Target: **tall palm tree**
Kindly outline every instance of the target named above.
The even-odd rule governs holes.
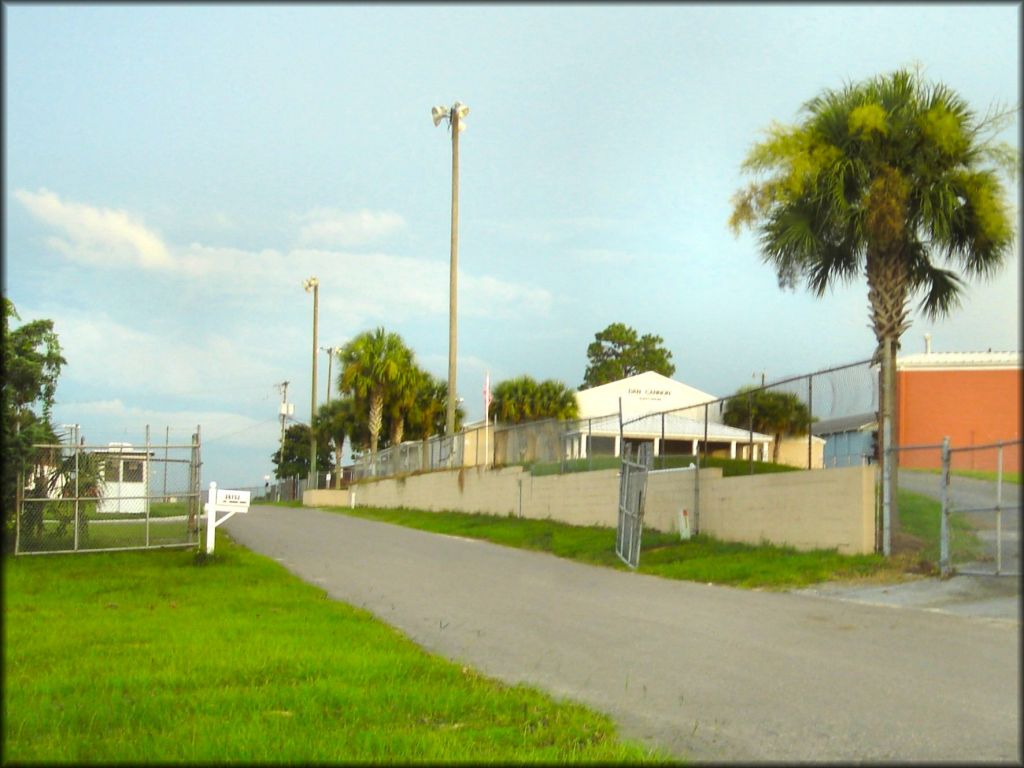
[[[367,407],[371,455],[376,453],[381,429],[385,402],[392,392],[401,391],[405,386],[414,369],[411,350],[406,346],[398,334],[386,332],[381,326],[374,331],[363,332],[345,345],[340,354],[343,369],[340,377],[342,391],[352,393],[358,402],[364,403]]]
[[[803,105],[801,122],[793,126],[773,125],[764,141],[755,144],[741,167],[759,179],[735,196],[730,224],[735,232],[746,225],[758,232],[762,259],[775,268],[781,288],[794,288],[801,278],[819,298],[833,284],[866,276],[872,329],[877,341],[875,356],[881,373],[880,421],[883,449],[891,446],[895,358],[901,334],[910,326],[910,300],[920,295],[919,309],[929,320],[948,315],[958,304],[965,278],[992,276],[1010,251],[1014,237],[1011,211],[998,170],[1015,177],[1019,159],[1015,149],[995,140],[995,134],[1013,118],[1013,111],[992,111],[980,119],[960,96],[943,84],[924,83],[919,72],[903,69],[835,90],[827,90]],[[884,498],[892,510],[890,530],[898,524],[895,512],[895,462],[883,452]]]
[[[357,410],[357,405],[353,397],[341,397],[325,403],[318,408],[316,428],[318,433],[323,433],[333,445],[335,460],[335,488],[340,488],[342,471],[341,464],[341,459],[346,439],[350,439],[350,443],[354,449],[361,422]]]

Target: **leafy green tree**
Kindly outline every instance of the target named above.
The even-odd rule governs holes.
[[[595,340],[587,347],[588,366],[580,389],[587,389],[651,370],[671,378],[676,368],[671,362],[672,353],[664,347],[662,337],[650,334],[639,336],[636,330],[621,323],[613,323],[595,335]]]
[[[353,450],[359,445],[368,441],[368,431],[365,418],[360,418],[360,412],[354,399],[350,397],[340,397],[323,404],[318,409],[315,429],[326,438],[328,450],[333,449],[335,461],[334,466],[334,488],[340,488],[342,471],[341,459],[346,439],[350,439],[350,445]]]
[[[310,465],[310,426],[300,423],[294,423],[286,429],[283,447],[283,456],[281,447],[271,455],[275,468],[275,476],[279,479],[296,476],[308,478]],[[327,431],[319,431],[317,437],[317,471],[326,473],[331,470]]]
[[[784,437],[798,435],[806,435],[813,420],[807,407],[795,394],[747,386],[740,388],[734,396],[726,401],[722,422],[729,426],[745,429],[752,427],[756,432],[773,435],[773,463],[778,463],[781,444]]]
[[[500,422],[517,423],[550,418],[563,419],[575,419],[578,414],[578,407],[574,392],[563,383],[552,379],[538,382],[527,374],[498,383],[494,388],[488,418],[496,416]]]
[[[424,371],[424,377],[420,380],[415,399],[407,413],[406,419],[410,438],[424,440],[435,435],[443,435],[446,427],[447,382]],[[462,404],[457,404],[455,431],[461,430],[466,414]]]
[[[387,332],[381,326],[375,330],[362,333],[345,345],[340,354],[342,366],[341,379],[341,390],[354,396],[357,401],[367,407],[371,454],[376,453],[384,417],[384,408],[389,398],[395,393],[404,391],[409,385],[409,380],[415,376],[412,352],[404,343],[399,335]]]
[[[730,224],[735,233],[747,225],[758,234],[762,259],[775,268],[780,287],[793,289],[800,280],[819,298],[830,285],[865,277],[881,378],[880,423],[893,436],[894,368],[900,337],[910,325],[910,302],[920,295],[919,310],[932,319],[947,315],[958,305],[965,279],[995,275],[1013,246],[1014,226],[1000,171],[1015,179],[1020,160],[1015,148],[995,140],[996,133],[1012,119],[1015,110],[992,110],[980,119],[960,96],[945,85],[924,83],[919,73],[902,69],[823,93],[805,103],[797,125],[772,125],[766,138],[753,146],[741,168],[757,179],[734,197]],[[885,455],[890,483],[884,492],[892,501],[892,527],[896,527],[894,463]]]
[[[66,364],[52,321],[47,319],[28,322],[16,328],[11,328],[11,320],[21,320],[12,301],[4,297],[2,319],[3,351],[3,377],[0,383],[3,433],[2,467],[3,471],[2,485],[4,518],[4,550],[8,551],[13,548],[16,500],[19,472],[29,476],[33,461],[32,444],[57,442],[51,423],[51,412],[61,367]]]

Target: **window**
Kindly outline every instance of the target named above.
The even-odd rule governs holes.
[[[116,482],[120,481],[120,460],[116,458],[106,458],[104,466],[104,478],[106,482]]]
[[[138,460],[126,460],[123,463],[122,482],[128,482],[139,483],[143,482],[143,462]]]

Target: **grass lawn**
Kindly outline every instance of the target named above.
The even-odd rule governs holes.
[[[904,491],[898,491],[898,508],[901,528],[906,533],[920,540],[919,559],[932,563],[939,563],[940,540],[939,532],[941,509],[941,504],[929,497]],[[950,517],[950,559],[953,564],[975,560],[982,555],[984,548],[965,516],[954,512]]]
[[[994,482],[998,479],[996,471],[975,470],[964,470],[952,469],[950,473],[954,476],[977,479]],[[1004,482],[1021,485],[1021,471],[1003,471],[1002,478]],[[941,470],[936,468],[905,468],[901,467],[898,472],[912,472],[932,474],[937,475],[941,474]]]
[[[428,653],[368,613],[328,599],[322,590],[302,582],[271,560],[243,549],[223,534],[215,558],[206,559],[188,550],[4,558],[4,574],[4,761],[57,763],[160,762],[327,762],[636,762],[664,760],[637,744],[619,741],[611,721],[580,706],[557,703],[537,690],[502,684]]]
[[[904,565],[879,555],[841,555],[832,550],[801,552],[789,547],[722,542],[703,534],[681,542],[677,533],[664,533],[648,529],[643,534],[639,572],[675,579],[716,583],[742,587],[787,589],[825,581],[869,578],[897,580],[902,576]],[[535,550],[586,563],[628,570],[615,554],[615,529],[601,526],[574,526],[549,520],[536,520],[455,512],[430,512],[410,509],[344,508],[326,508],[326,510],[433,532],[483,539],[503,545]]]
[[[83,550],[146,546],[147,541],[147,527],[145,519],[136,517],[123,521],[111,521],[98,515],[90,520],[84,531],[80,529],[78,547]],[[21,551],[27,552],[74,551],[74,528],[72,524],[61,530],[60,526],[48,520],[44,525],[42,534],[35,537],[23,532],[20,543]],[[149,546],[164,546],[190,543],[186,520],[164,520],[157,518],[149,521]],[[194,533],[191,542],[197,541]]]
[[[614,456],[593,456],[588,458],[567,460],[564,464],[564,472],[594,471],[621,468],[621,458]],[[702,460],[701,468],[722,468],[723,477],[746,475],[751,474],[751,462],[747,459],[733,459],[717,457],[708,457]],[[688,467],[696,460],[694,455],[664,455],[653,458],[652,470]],[[563,473],[563,462],[522,464],[535,477]],[[801,468],[786,465],[755,461],[752,465],[754,474],[797,471]]]

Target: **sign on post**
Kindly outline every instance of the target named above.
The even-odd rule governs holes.
[[[215,528],[226,521],[233,515],[237,513],[247,513],[250,505],[250,492],[224,489],[217,489],[215,482],[211,482],[209,488],[209,500],[204,506],[207,516],[207,533],[206,550],[207,554],[213,554],[215,541]],[[226,513],[222,518],[217,519],[217,512]]]

